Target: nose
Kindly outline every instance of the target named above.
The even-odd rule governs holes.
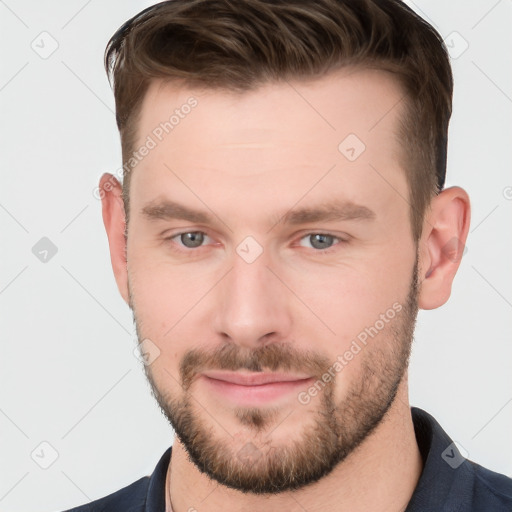
[[[270,269],[268,260],[264,252],[256,261],[249,263],[235,253],[232,269],[222,281],[217,289],[214,320],[214,327],[216,334],[226,339],[241,346],[254,349],[272,342],[289,341],[291,333],[292,319],[291,311],[292,299],[289,292],[283,284],[276,276],[277,272],[275,268]]]

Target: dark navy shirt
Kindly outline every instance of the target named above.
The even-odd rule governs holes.
[[[433,417],[421,409],[411,408],[417,443],[424,462],[424,467],[417,486],[405,512],[512,512],[512,479],[489,470],[463,457],[457,447]],[[165,481],[171,454],[171,447],[164,453],[151,476],[144,477],[114,493],[85,505],[74,508],[65,512],[165,512]]]

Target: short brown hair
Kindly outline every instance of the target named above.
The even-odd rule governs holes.
[[[145,9],[125,23],[110,40],[105,51],[105,65],[109,79],[113,80],[116,108],[116,119],[121,138],[123,167],[133,151],[137,137],[137,123],[143,98],[152,79],[180,80],[189,85],[240,91],[255,89],[264,83],[295,79],[311,79],[345,66],[369,67],[393,72],[406,92],[404,112],[397,137],[404,150],[404,163],[410,194],[412,232],[416,241],[421,235],[424,214],[433,196],[443,189],[446,169],[447,134],[452,105],[453,80],[448,54],[439,33],[399,0],[168,0]],[[125,170],[123,180],[123,197],[128,225],[130,173]]]

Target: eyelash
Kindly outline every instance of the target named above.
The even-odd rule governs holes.
[[[333,234],[327,232],[323,232],[313,231],[314,232],[309,232],[300,237],[299,241],[303,240],[303,239],[313,235],[319,235],[330,236],[339,242],[332,247],[325,249],[312,249],[315,254],[329,254],[335,251],[339,245],[343,245],[349,241]],[[181,231],[183,232],[176,233],[168,237],[164,237],[164,241],[171,243],[173,240],[181,235],[189,233],[199,233],[208,236],[205,232],[201,231]],[[206,246],[200,246],[196,248],[181,248],[173,247],[173,250],[180,253],[190,253],[198,250]]]

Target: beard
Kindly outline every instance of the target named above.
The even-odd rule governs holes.
[[[369,341],[369,346],[361,350],[360,370],[340,401],[335,401],[336,377],[329,380],[314,400],[315,410],[307,409],[301,417],[313,418],[295,439],[278,444],[271,442],[271,435],[280,426],[276,421],[281,413],[278,408],[260,407],[237,407],[232,410],[240,425],[250,428],[254,434],[251,441],[242,444],[221,427],[222,434],[216,433],[216,420],[194,397],[190,389],[196,375],[208,369],[263,371],[291,370],[316,376],[319,382],[333,361],[313,352],[299,351],[291,344],[271,344],[251,350],[232,344],[224,345],[212,353],[200,350],[187,351],[180,362],[181,396],[174,396],[157,385],[149,365],[143,367],[153,395],[187,452],[190,459],[202,473],[221,484],[244,493],[261,494],[276,494],[301,488],[317,481],[327,475],[362,443],[383,420],[394,401],[408,365],[418,307],[418,258],[416,258],[408,295],[401,310],[380,335],[381,339]],[[139,342],[144,339],[140,332],[130,291],[130,301]],[[389,340],[382,339],[387,329]]]

